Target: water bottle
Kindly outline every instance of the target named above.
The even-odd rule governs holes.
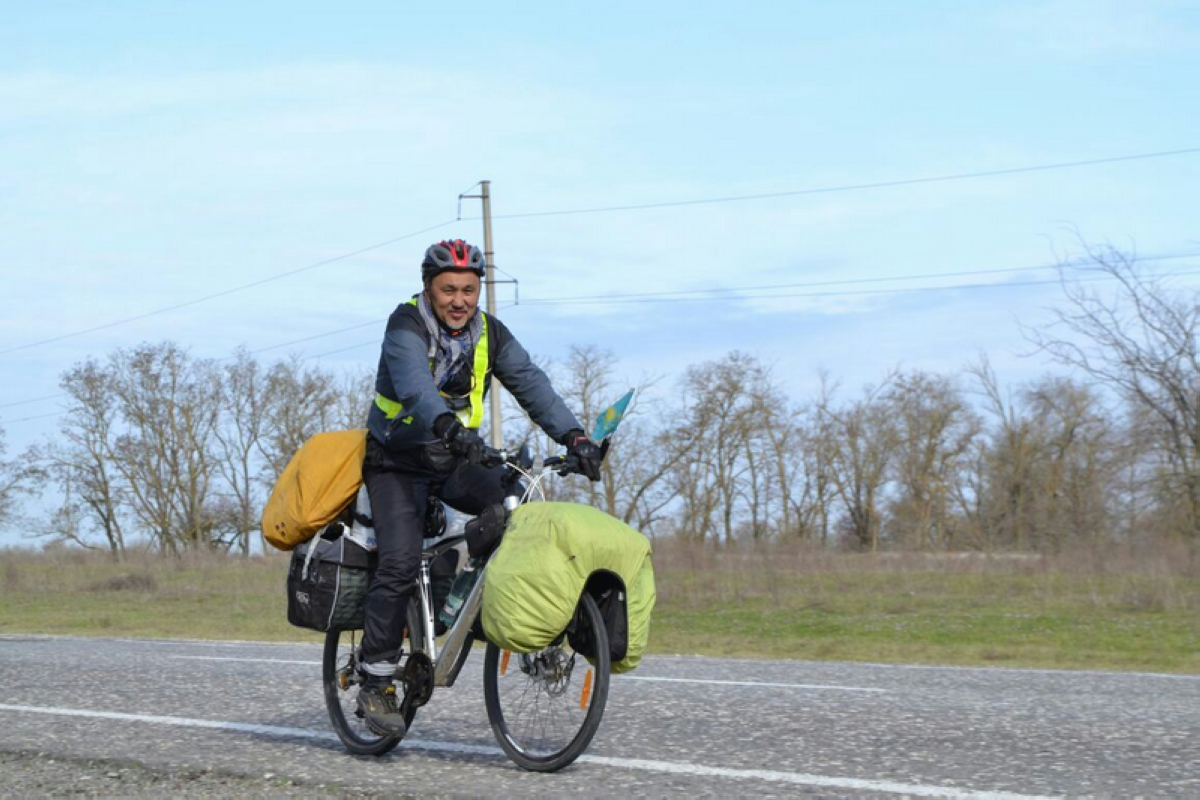
[[[479,561],[473,558],[468,560],[464,567],[455,578],[449,595],[443,607],[439,613],[439,620],[448,628],[453,625],[464,603],[474,586],[480,574],[478,569]]]

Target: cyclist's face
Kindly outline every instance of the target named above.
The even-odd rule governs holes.
[[[453,272],[447,271],[436,275],[430,283],[427,292],[437,318],[451,330],[458,330],[464,327],[472,318],[477,308],[481,283],[479,277],[470,272]]]

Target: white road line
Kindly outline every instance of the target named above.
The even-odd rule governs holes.
[[[1130,671],[1071,669],[1042,669],[1036,668],[918,664],[893,664],[869,662],[835,661],[771,660],[678,654],[645,656],[644,664],[659,661],[718,661],[754,664],[784,664],[792,665],[807,664],[824,668],[831,667],[868,668],[884,670],[935,670],[990,673],[1005,676],[1013,674],[1037,674],[1067,678],[1083,677],[1124,678],[1160,678],[1179,681],[1200,681],[1200,675]],[[158,646],[184,646],[245,648],[254,647],[321,647],[319,642],[248,640],[222,640],[178,638],[162,639],[68,635],[62,634],[7,633],[0,635],[0,641],[39,641],[118,642]]]
[[[238,657],[196,656],[170,655],[165,658],[172,660],[206,661],[227,662],[239,662],[269,664],[282,664],[316,666],[321,666],[321,662],[314,660],[292,660],[261,658]]]
[[[821,684],[806,684],[742,681],[710,679],[698,679],[663,677],[615,675],[612,680],[684,683],[736,686],[785,688],[796,689],[842,691],[876,693],[884,693],[888,691],[880,688],[871,688]]]
[[[613,675],[612,680],[627,681],[682,683],[753,687],[785,688],[790,689],[840,691],[876,693],[886,693],[886,689],[820,684],[808,684],[701,679],[645,676]],[[282,664],[320,666],[319,661],[270,659],[262,659],[238,657],[196,656],[172,655],[168,659],[183,660],[229,662],[247,662],[267,664]]]
[[[117,637],[30,633],[22,634],[0,634],[0,641],[11,640],[30,640],[52,642],[56,641],[79,642],[125,643],[155,646],[179,646],[224,647],[238,648],[267,646],[274,647],[320,646],[319,642],[247,640],[229,640],[180,638],[158,639],[131,637]]]
[[[768,770],[722,768],[689,763],[583,755],[577,761],[606,767],[737,780],[756,780],[768,782],[927,797],[951,797],[969,800],[1052,800],[1046,796],[1021,794],[1001,791],[971,790],[955,787],[880,781]],[[279,737],[338,742],[336,735],[330,732],[306,729],[179,717],[0,704],[0,711],[88,718],[237,732]],[[401,747],[419,750],[496,757],[505,757],[500,748],[422,740],[406,740]]]

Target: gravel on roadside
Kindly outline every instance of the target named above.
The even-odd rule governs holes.
[[[183,767],[154,768],[131,761],[68,759],[34,751],[0,753],[0,798],[156,798],[282,798],[336,800],[400,800],[407,796],[388,791],[339,785],[317,784],[298,784],[286,778],[268,773],[256,776],[234,774]]]

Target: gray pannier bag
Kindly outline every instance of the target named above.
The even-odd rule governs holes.
[[[348,528],[336,521],[318,536],[295,548],[290,563],[287,581],[288,601],[288,621],[295,626],[323,632],[334,630],[359,629],[363,628],[366,593],[376,561],[376,555],[345,534]]]

